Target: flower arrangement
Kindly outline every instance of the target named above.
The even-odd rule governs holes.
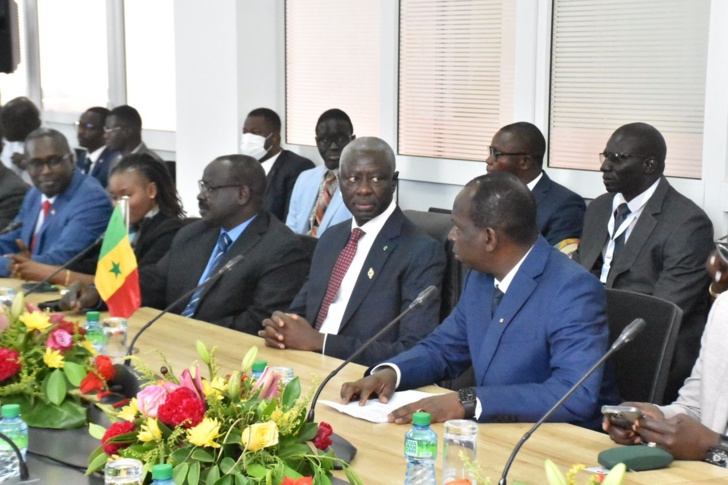
[[[209,378],[203,380],[198,362],[177,377],[163,355],[162,379],[158,379],[138,358],[134,359],[136,369],[146,382],[137,395],[115,411],[113,418],[117,420],[107,429],[91,424],[89,433],[101,440],[101,445],[89,458],[88,474],[102,469],[107,461],[113,457],[137,458],[143,462],[146,477],[154,464],[169,463],[174,467],[174,481],[178,484],[330,484],[331,470],[336,463],[340,464],[352,484],[361,483],[355,473],[330,450],[332,429],[327,423],[306,423],[306,413],[312,392],[302,397],[298,377],[284,386],[279,375],[266,371],[258,380],[246,376],[257,354],[257,347],[251,348],[244,358],[240,369],[227,376],[220,375],[214,348],[210,351],[198,340],[197,352],[209,371]]]
[[[29,426],[62,429],[79,428],[87,423],[87,407],[84,401],[96,401],[107,392],[107,381],[114,378],[114,368],[107,356],[94,356],[96,352],[90,342],[85,337],[85,330],[79,323],[66,320],[64,315],[44,312],[34,305],[24,303],[24,295],[20,293],[15,296],[11,306],[0,305],[0,400],[3,404],[16,403],[20,405],[23,418]]]

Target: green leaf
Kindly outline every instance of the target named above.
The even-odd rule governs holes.
[[[221,462],[220,465],[220,469],[223,474],[229,474],[234,470],[236,465],[236,461],[229,457],[225,457]]]
[[[93,437],[99,440],[101,440],[106,432],[106,428],[94,423],[89,423],[89,434]]]
[[[259,464],[256,463],[248,465],[247,469],[247,473],[251,476],[255,478],[261,479],[265,477],[266,473],[266,468]]]
[[[98,448],[89,458],[89,464],[87,470],[85,474],[88,476],[97,471],[103,469],[108,460],[109,456],[105,454],[101,448]]]
[[[311,450],[308,445],[300,443],[296,443],[280,448],[279,451],[278,456],[282,459],[297,455],[301,455],[310,454]]]
[[[214,485],[220,478],[220,472],[217,466],[212,466],[209,471],[206,481],[206,485]]]
[[[249,485],[250,481],[240,473],[237,473],[234,475],[235,485]]]
[[[171,453],[170,457],[173,463],[179,464],[185,462],[189,457],[192,450],[192,446],[185,446]]]
[[[291,408],[300,395],[301,389],[299,378],[295,377],[294,379],[289,382],[284,391],[282,401],[283,408],[286,412]]]
[[[350,467],[346,466],[345,468],[344,466],[344,472],[348,480],[351,485],[363,485],[363,483],[356,473]]]
[[[66,380],[63,373],[59,368],[50,373],[47,383],[46,394],[50,402],[56,405],[60,405],[66,397],[67,389]]]
[[[176,466],[173,471],[173,479],[174,483],[178,484],[182,484],[187,476],[189,468],[189,463],[183,462]]]
[[[215,485],[233,485],[233,477],[230,475],[226,475],[221,478],[215,482]]]
[[[87,372],[84,366],[74,362],[69,361],[65,361],[64,365],[63,370],[67,379],[72,385],[78,387],[86,376]]]
[[[314,423],[306,423],[302,428],[299,434],[299,442],[303,442],[310,441],[314,439],[317,433],[318,429],[318,424]]]
[[[297,478],[301,478],[303,475],[290,467],[284,464],[283,471],[283,475],[284,477]]]
[[[241,443],[242,433],[239,429],[235,428],[237,429],[232,429],[226,437],[223,444],[233,444],[237,445]]]
[[[202,448],[197,448],[192,454],[192,459],[202,462],[206,462],[210,463],[214,462],[214,458],[212,454]]]
[[[198,485],[199,481],[200,471],[200,462],[194,460],[190,466],[187,478],[189,485]]]
[[[21,409],[23,419],[29,426],[33,427],[59,429],[71,429],[85,426],[87,421],[87,409],[79,403],[67,398],[60,407],[40,400],[36,400],[33,406],[29,406],[26,410]]]

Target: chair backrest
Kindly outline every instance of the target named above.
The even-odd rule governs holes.
[[[663,405],[664,394],[669,371],[682,318],[682,310],[675,304],[653,296],[623,290],[607,289],[607,314],[610,331],[610,344],[615,340],[626,326],[636,318],[643,318],[647,324],[644,330],[630,343],[617,352],[612,358],[616,383],[622,399],[627,401],[650,402]]]
[[[452,243],[447,239],[452,226],[450,215],[441,213],[405,210],[404,214],[419,230],[443,244],[447,255],[446,266],[442,286],[442,292],[440,318],[441,322],[454,309],[460,297],[463,285],[464,271],[462,264],[455,256],[452,250]]]

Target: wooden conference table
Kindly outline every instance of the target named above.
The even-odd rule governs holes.
[[[217,357],[224,373],[239,368],[242,358],[251,346],[258,346],[260,359],[267,360],[268,364],[292,367],[301,380],[303,394],[309,390],[314,375],[319,382],[340,363],[339,359],[323,356],[315,353],[290,350],[282,351],[266,348],[261,338],[175,315],[166,315],[152,326],[138,341],[139,356],[155,369],[162,364],[154,349],[161,351],[178,373],[198,359],[195,346],[196,340],[202,340],[210,348],[217,346]],[[351,465],[365,484],[388,484],[403,483],[405,474],[405,461],[403,457],[404,435],[410,426],[389,424],[376,424],[352,418],[319,403],[316,409],[316,420],[330,423],[336,433],[350,441],[359,451]],[[567,424],[544,424],[523,447],[509,473],[509,483],[520,480],[533,484],[545,483],[544,460],[550,458],[565,471],[573,464],[582,463],[588,466],[597,466],[597,453],[614,445],[606,435]],[[478,451],[478,462],[493,483],[497,482],[510,452],[530,425],[526,424],[481,424],[479,428]],[[728,470],[700,462],[676,461],[668,469],[628,474],[624,484],[728,484]],[[337,400],[340,387],[345,382],[357,379],[363,375],[364,367],[353,364],[345,368],[329,384],[322,394],[322,399]],[[129,337],[133,336],[139,328],[157,314],[157,310],[142,307],[129,321]],[[591,474],[582,471],[576,483],[584,483]],[[11,280],[0,280],[0,286],[19,286]],[[442,441],[442,424],[432,426]],[[34,301],[57,298],[52,295],[32,297]],[[437,474],[441,476],[441,459],[437,460]]]

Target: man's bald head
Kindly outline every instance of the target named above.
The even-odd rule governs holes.
[[[32,101],[25,97],[18,97],[8,102],[2,109],[0,113],[0,122],[2,125],[3,136],[9,141],[24,141],[32,131],[38,129],[41,124],[39,110]]]

